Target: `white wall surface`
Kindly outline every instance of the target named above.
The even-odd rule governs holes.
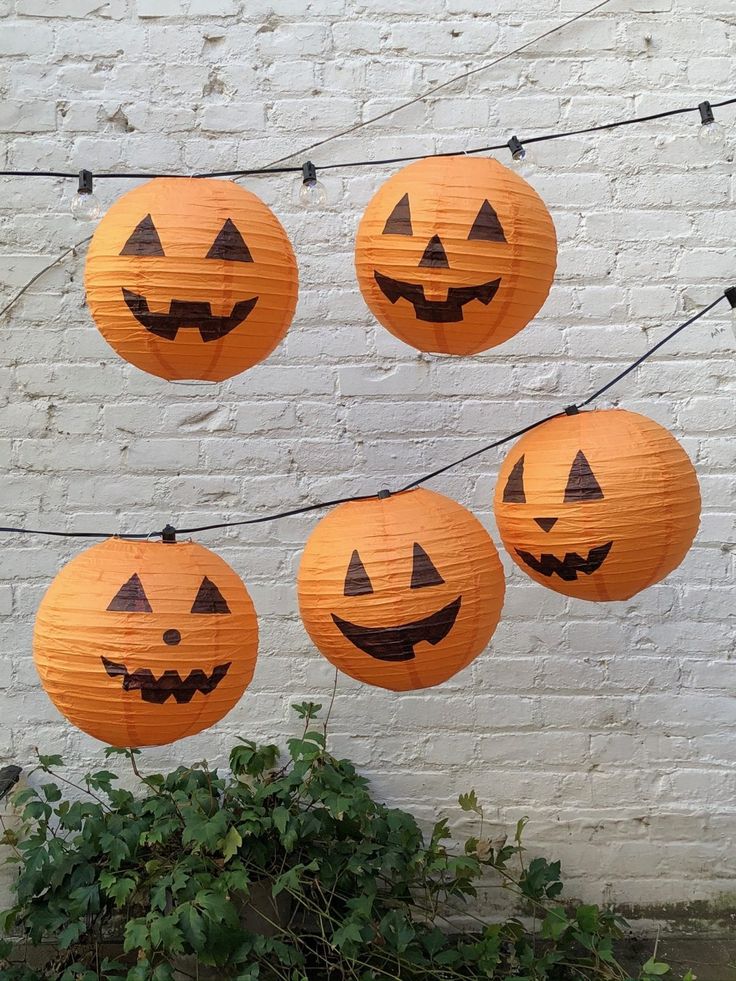
[[[274,207],[295,244],[302,278],[298,311],[287,339],[265,363],[218,387],[168,384],[123,363],[103,342],[83,305],[83,252],[45,275],[1,323],[0,523],[54,528],[136,530],[247,517],[320,499],[396,485],[585,395],[736,279],[734,247],[733,109],[718,116],[730,127],[728,151],[706,152],[697,144],[697,115],[543,145],[532,181],[552,211],[561,244],[557,281],[540,317],[514,340],[482,356],[460,359],[417,354],[376,325],[360,297],[352,270],[353,236],[363,207],[390,167],[325,174],[331,202],[324,214],[303,213],[293,203],[293,177],[257,177],[245,183]],[[736,727],[733,561],[735,434],[734,338],[724,306],[684,334],[610,394],[614,402],[654,417],[680,437],[698,469],[704,500],[703,523],[692,552],[667,580],[626,603],[598,605],[572,600],[534,585],[509,560],[506,610],[490,649],[448,685],[398,696],[340,678],[332,725],[334,750],[353,756],[380,796],[425,818],[452,812],[457,794],[474,786],[500,827],[528,813],[530,845],[563,859],[572,895],[642,904],[721,897],[736,890]],[[99,0],[0,0],[0,168],[174,171],[258,166],[415,95],[437,82],[497,56],[586,7],[580,0]],[[614,0],[607,7],[500,66],[313,154],[316,163],[465,147],[732,96],[736,91],[734,0]],[[222,762],[236,734],[279,741],[293,730],[290,702],[329,697],[334,671],[310,645],[297,615],[295,577],[302,545],[317,518],[298,518],[198,538],[229,561],[247,582],[261,618],[262,644],[255,680],[236,710],[216,730],[143,757],[150,768],[206,757]],[[0,567],[0,762],[30,762],[34,747],[64,754],[79,771],[101,761],[101,746],[64,723],[39,686],[30,652],[35,607],[54,574],[84,543],[36,537],[3,537]],[[67,211],[74,181],[0,179],[0,305],[32,274],[87,231]],[[492,530],[491,501],[499,457],[491,452],[430,485],[469,506]],[[110,180],[96,186],[106,204],[133,185]]]

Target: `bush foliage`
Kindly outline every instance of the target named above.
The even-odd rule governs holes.
[[[6,830],[3,841],[18,867],[14,906],[0,916],[0,981],[168,981],[180,977],[267,981],[354,981],[488,979],[507,981],[653,980],[671,972],[652,957],[633,978],[615,959],[613,943],[624,935],[625,923],[611,908],[563,903],[559,862],[526,858],[520,821],[510,841],[483,837],[483,811],[473,791],[460,796],[459,806],[477,817],[477,835],[452,848],[446,819],[438,821],[427,841],[411,814],[376,802],[352,764],[327,752],[325,728],[315,722],[320,706],[309,703],[294,707],[305,722],[302,736],[289,740],[285,763],[277,747],[243,740],[231,752],[229,773],[222,774],[203,763],[161,775],[140,775],[135,751],[106,750],[129,757],[141,785],[136,793],[117,787],[118,776],[107,768],[91,774],[78,787],[59,773],[64,761],[53,755],[38,758],[43,779],[15,796],[23,821],[20,831]],[[481,922],[464,934],[452,930],[449,917],[460,908],[471,917],[469,899],[489,876],[497,876],[513,897],[514,914],[500,922]],[[22,960],[23,951],[50,941],[52,954],[40,968]]]

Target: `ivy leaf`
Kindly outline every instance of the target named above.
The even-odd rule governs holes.
[[[543,938],[556,941],[563,935],[569,924],[569,922],[564,907],[555,907],[549,911],[542,924],[541,930]]]
[[[172,954],[180,954],[184,953],[183,933],[178,926],[178,915],[172,915],[163,917],[158,916],[150,917],[150,938],[154,947],[161,948],[166,952]]]
[[[292,707],[293,711],[301,718],[310,719],[314,718],[322,708],[322,705],[318,703],[308,702],[297,704],[293,704]]]
[[[657,962],[653,956],[643,965],[642,972],[644,975],[657,976],[661,976],[669,973],[671,967],[667,964],[662,962]]]
[[[471,789],[468,793],[460,794],[458,798],[459,805],[463,811],[481,814],[477,797],[475,790]]]
[[[273,824],[282,836],[285,832],[289,821],[290,815],[289,811],[284,806],[278,806],[273,809],[272,816]]]
[[[235,856],[243,843],[243,839],[234,824],[228,831],[224,839],[222,853],[226,863]]]
[[[70,924],[59,933],[57,940],[59,947],[63,949],[67,949],[79,939],[86,931],[86,925],[84,921],[78,921]]]
[[[186,903],[179,908],[178,915],[178,923],[184,937],[189,945],[194,951],[199,952],[205,949],[206,943],[206,935],[204,919],[199,911],[190,903]]]
[[[352,943],[359,944],[363,938],[361,925],[354,921],[348,920],[333,933],[332,941],[335,946],[342,948],[346,946],[350,947]]]
[[[576,919],[582,931],[589,933],[597,932],[599,920],[599,911],[597,906],[591,905],[580,905],[576,911]]]
[[[127,921],[124,931],[124,952],[126,953],[137,950],[150,950],[150,938],[148,926],[144,918],[140,918]]]
[[[125,905],[127,901],[134,892],[137,886],[137,880],[129,876],[122,876],[107,871],[100,876],[100,884],[105,894],[114,900],[116,907],[120,908]]]

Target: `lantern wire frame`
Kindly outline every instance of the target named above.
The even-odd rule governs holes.
[[[565,414],[574,414],[592,403],[649,358],[677,335],[699,320],[721,303],[727,301],[732,309],[736,309],[736,285],[728,288],[718,297],[671,331],[639,357],[583,401],[566,406],[560,411],[546,416],[497,440],[485,445],[418,478],[395,491],[382,490],[377,493],[379,497],[411,490],[478,456],[512,441],[551,420]],[[66,538],[106,538],[115,537],[138,540],[160,537],[165,541],[174,541],[177,534],[188,534],[264,523],[326,509],[345,503],[376,498],[376,493],[343,497],[247,519],[180,528],[167,524],[163,530],[140,533],[112,532],[77,532],[9,527],[0,527],[0,533],[37,535]]]

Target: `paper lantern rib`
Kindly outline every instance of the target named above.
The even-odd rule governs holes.
[[[499,533],[512,559],[531,578],[550,589],[577,598],[595,601],[625,600],[663,578],[680,564],[692,544],[700,519],[700,497],[697,476],[684,450],[669,432],[650,419],[626,409],[607,409],[560,416],[527,433],[508,455],[499,472],[494,505]]]
[[[59,571],[41,602],[34,627],[34,659],[44,687],[56,707],[79,729],[113,746],[138,747],[166,744],[201,731],[221,720],[240,699],[254,673],[258,642],[258,628],[255,610],[243,582],[217,554],[196,543],[135,542],[111,538],[80,553]]]
[[[297,265],[288,237],[272,211],[250,192],[229,181],[156,179],[127,193],[115,202],[97,227],[87,255],[85,278],[88,305],[99,330],[117,353],[141,369],[165,379],[193,379],[220,381],[236,375],[266,357],[284,337],[294,313],[297,295]]]
[[[307,540],[298,575],[299,608],[306,628],[319,651],[339,669],[365,683],[399,692],[441,684],[469,664],[487,645],[500,617],[505,587],[502,567],[491,538],[477,519],[460,504],[434,492],[422,489],[341,505],[321,520]]]

